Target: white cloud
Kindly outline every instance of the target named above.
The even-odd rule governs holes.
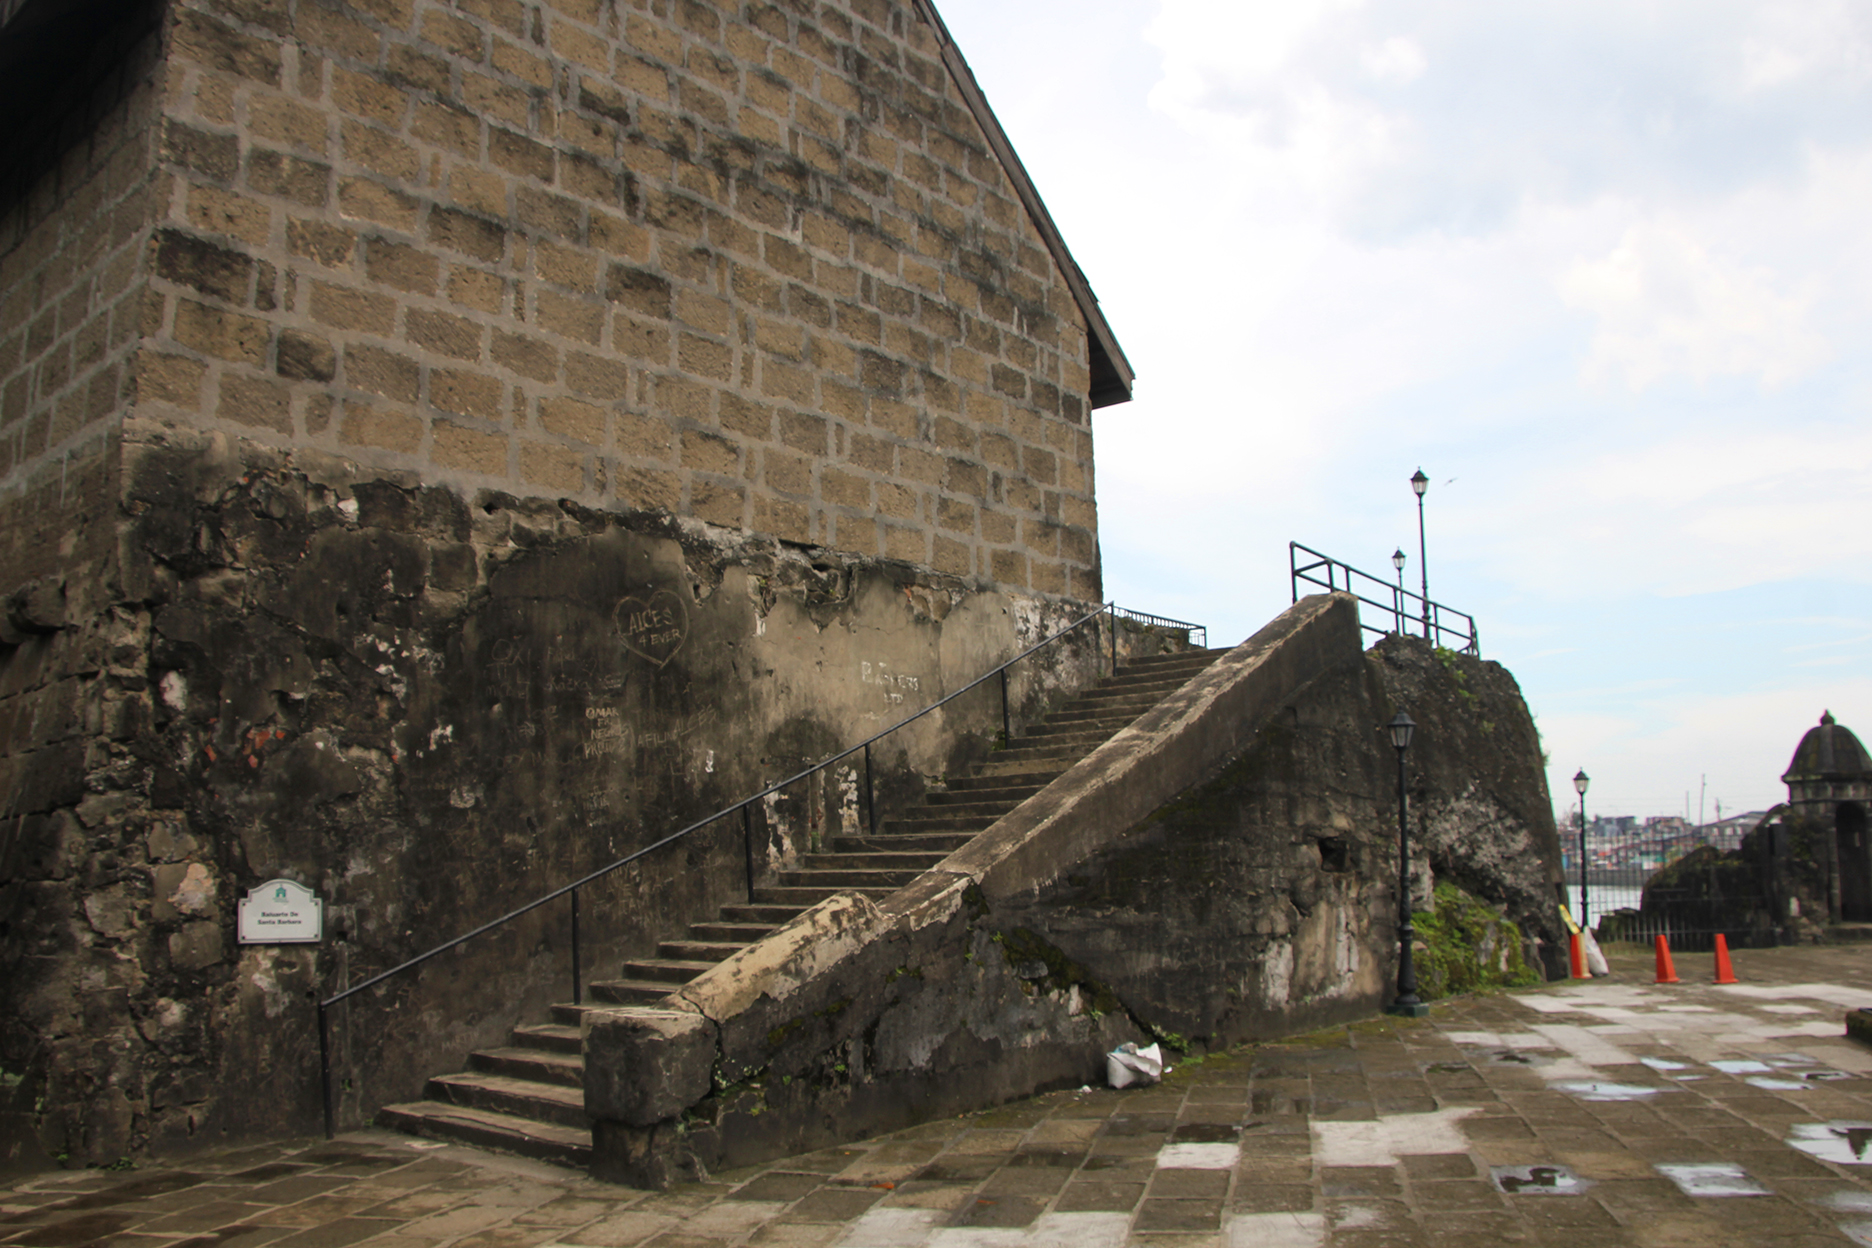
[[[1138,368],[1137,402],[1097,413],[1099,501],[1108,590],[1128,603],[1213,625],[1216,639],[1245,637],[1288,602],[1284,542],[1293,537],[1380,574],[1395,544],[1416,558],[1416,507],[1404,480],[1419,463],[1430,473],[1429,551],[1432,594],[1478,616],[1485,653],[1514,665],[1566,772],[1578,765],[1667,811],[1706,769],[1726,805],[1751,800],[1718,788],[1715,746],[1725,730],[1752,739],[1731,754],[1738,774],[1775,776],[1816,707],[1800,707],[1791,727],[1701,723],[1699,717],[1776,709],[1708,704],[1711,695],[1790,687],[1804,703],[1872,662],[1865,645],[1795,651],[1828,631],[1802,616],[1872,617],[1872,373],[1851,345],[1872,333],[1872,7],[1847,0],[1583,0],[1518,6],[1470,0],[938,0]],[[1802,671],[1796,664],[1842,655],[1853,662]],[[1575,747],[1569,715],[1593,721]]]
[[[1615,248],[1600,258],[1575,264],[1559,284],[1566,301],[1593,314],[1598,322],[1584,370],[1589,382],[1620,378],[1637,391],[1672,373],[1684,373],[1698,382],[1723,374],[1754,376],[1773,386],[1808,372],[1828,356],[1827,342],[1807,323],[1812,297],[1783,292],[1772,269],[1733,263],[1713,255],[1681,226],[1665,220],[1631,226]]]
[[[1381,83],[1406,84],[1421,76],[1427,67],[1427,60],[1421,48],[1412,40],[1394,36],[1376,45],[1369,45],[1361,52],[1360,61],[1367,74]]]

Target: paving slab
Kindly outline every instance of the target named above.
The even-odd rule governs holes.
[[[170,1248],[864,1248],[1372,1248],[1525,1244],[1572,1248],[1872,1245],[1872,1050],[1845,1038],[1844,1012],[1872,1003],[1872,949],[1848,945],[1732,952],[1740,984],[1653,984],[1649,951],[1610,949],[1611,976],[1437,1003],[1425,1019],[1378,1019],[1178,1063],[1156,1088],[1067,1090],[866,1141],[730,1172],[660,1194],[621,1189],[554,1166],[376,1131],[260,1144],[155,1162],[131,1173],[50,1172],[0,1187],[0,1248],[71,1248],[93,1244]]]

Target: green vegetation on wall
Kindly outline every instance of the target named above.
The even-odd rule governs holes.
[[[1486,989],[1529,985],[1541,982],[1540,976],[1528,967],[1523,955],[1523,941],[1518,927],[1497,910],[1449,882],[1439,882],[1434,889],[1434,910],[1412,915],[1419,947],[1415,956],[1421,999],[1430,1000]]]

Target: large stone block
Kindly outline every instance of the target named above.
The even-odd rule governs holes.
[[[591,1117],[645,1128],[675,1117],[710,1092],[717,1050],[715,1026],[698,1013],[674,1010],[636,1009],[616,1012],[594,1011],[585,1016],[583,1043],[587,1074],[585,1082],[586,1111]]]

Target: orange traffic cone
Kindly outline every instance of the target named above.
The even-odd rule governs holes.
[[[1715,984],[1735,984],[1739,982],[1733,972],[1725,936],[1719,933],[1715,937]]]
[[[1681,982],[1675,972],[1673,961],[1665,935],[1658,934],[1655,941],[1656,963],[1656,983],[1663,984]]]
[[[1582,935],[1577,931],[1573,931],[1570,937],[1570,949],[1571,977],[1575,979],[1587,979],[1589,975],[1586,967]]]

